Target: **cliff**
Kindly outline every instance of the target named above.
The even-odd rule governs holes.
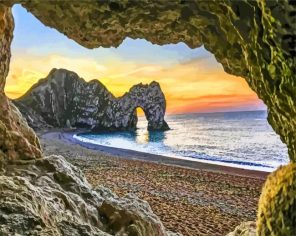
[[[140,107],[144,110],[148,123],[148,130],[165,130],[170,129],[164,119],[166,104],[165,98],[160,86],[157,82],[153,82],[148,85],[139,84],[134,86],[126,93],[121,97],[117,98],[112,95],[103,84],[96,80],[86,82],[75,73],[64,69],[52,69],[48,76],[37,83],[24,95],[20,98],[13,101],[25,117],[29,125],[36,129],[47,127],[69,127],[88,128],[95,131],[102,130],[132,130],[136,129],[137,121],[136,107]]]

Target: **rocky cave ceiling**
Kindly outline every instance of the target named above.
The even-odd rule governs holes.
[[[57,170],[50,165],[42,163],[50,161],[54,163],[63,162],[61,158],[34,159],[42,157],[39,141],[32,129],[27,126],[19,112],[6,97],[4,93],[5,80],[9,70],[10,52],[10,46],[13,35],[13,18],[11,12],[12,4],[20,3],[46,25],[55,28],[80,44],[88,48],[118,46],[125,37],[138,38],[144,38],[156,44],[164,44],[182,42],[193,48],[203,45],[208,50],[214,54],[216,58],[223,66],[227,73],[243,77],[268,107],[268,120],[275,131],[287,145],[291,161],[296,162],[296,81],[295,74],[296,58],[295,38],[296,32],[296,2],[287,0],[277,1],[232,1],[228,0],[210,1],[188,1],[180,0],[164,1],[133,1],[129,0],[119,1],[97,1],[93,0],[75,1],[64,1],[60,0],[50,1],[32,0],[25,1],[1,0],[0,5],[0,155],[0,170],[8,176],[2,174],[0,184],[7,184],[6,189],[10,186],[22,186],[27,185],[33,189],[28,180],[39,188],[42,207],[56,205],[48,197],[47,204],[43,204],[45,191],[43,182],[39,185],[29,173],[35,173],[39,164],[41,174]],[[269,207],[274,218],[278,220],[278,215],[289,218],[295,207],[287,197],[283,195],[279,202],[289,204],[274,211],[269,197],[264,209]],[[25,169],[25,163],[32,163],[30,171],[23,169],[17,178],[8,175],[15,169],[18,163]],[[76,181],[71,167],[60,170],[64,177],[72,173],[74,178],[68,178],[73,186],[79,186],[80,180]],[[286,228],[276,222],[270,227],[272,223],[267,224],[267,236],[273,229],[285,232]],[[77,229],[86,224],[82,217],[75,215],[72,221]],[[280,193],[284,187],[289,196],[294,196],[289,189],[293,184],[293,180],[278,188]],[[167,235],[157,224],[154,228],[162,231],[155,231],[155,235]],[[12,194],[11,199],[15,201],[15,195],[10,190],[3,193],[4,199],[8,199],[5,194]],[[55,222],[56,212],[49,208],[45,209],[52,214],[52,222]],[[58,181],[47,177],[54,189]],[[289,175],[295,176],[295,167]],[[154,232],[146,225],[143,229]],[[90,186],[86,185],[85,189],[89,191]],[[23,197],[29,195],[24,191]],[[91,193],[97,196],[97,191]],[[6,201],[0,204],[10,204]],[[65,164],[58,167],[68,166]],[[33,201],[29,198],[28,203]],[[7,163],[11,166],[6,167]],[[278,204],[277,200],[274,205]]]

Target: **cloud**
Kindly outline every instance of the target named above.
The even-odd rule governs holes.
[[[181,59],[179,64],[184,65],[201,64],[201,63],[205,64],[209,64],[207,62],[211,60],[213,58],[209,55],[200,55],[198,56],[193,57],[191,58],[187,58],[182,60]]]
[[[46,77],[49,72],[52,68],[63,68],[77,72],[80,76],[85,78],[89,80],[97,78],[108,70],[108,68],[101,64],[90,58],[76,58],[64,57],[60,55],[54,54],[49,55],[45,57],[29,55],[25,54],[19,54],[13,55],[10,66],[10,71],[7,80],[5,90],[9,97],[15,98],[16,94],[21,94],[26,92],[29,88],[41,78]]]
[[[132,70],[121,73],[116,74],[112,75],[109,76],[110,79],[126,78],[126,77],[135,75],[144,74],[149,74],[161,71],[162,67],[154,65],[149,65],[137,67],[139,66],[135,65],[136,69],[132,69]]]
[[[24,53],[20,55],[14,55],[11,62],[11,67],[5,90],[8,96],[12,98],[19,97],[41,78],[45,78],[52,68],[63,68],[74,71],[86,80],[99,79],[116,96],[121,96],[135,84],[142,82],[147,84],[155,80],[159,82],[167,99],[167,109],[169,113],[174,113],[206,111],[210,111],[222,109],[226,110],[239,109],[242,107],[264,107],[256,95],[242,78],[226,74],[221,66],[212,68],[207,66],[207,57],[199,58],[195,58],[185,63],[179,63],[171,65],[158,64],[153,62],[147,63],[125,60],[114,55],[112,59],[99,61],[95,58],[89,57],[68,57],[56,54],[51,54],[43,57],[35,55],[28,55]]]
[[[138,40],[126,39],[117,49],[111,48],[100,48],[92,50],[86,49],[56,31],[46,27],[19,5],[14,5],[13,11],[15,22],[14,38],[12,44],[12,59],[5,89],[8,96],[14,98],[21,96],[35,83],[41,78],[45,78],[52,68],[63,68],[74,71],[86,80],[99,79],[116,96],[120,96],[136,83],[149,83],[154,80],[159,81],[167,99],[167,111],[173,113],[238,109],[265,107],[243,79],[225,73],[221,65],[217,63],[215,57],[203,48],[190,49],[183,43],[162,46],[154,45],[144,40]]]

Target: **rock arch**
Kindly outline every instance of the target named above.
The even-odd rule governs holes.
[[[148,130],[167,130],[169,128],[164,118],[166,107],[166,100],[159,84],[154,81],[149,84],[139,84],[135,85],[126,93],[122,96],[117,98],[101,83],[97,80],[86,82],[74,72],[64,69],[52,69],[47,77],[34,84],[30,90],[20,98],[12,101],[20,110],[30,126],[34,128],[61,127],[59,128],[70,127],[82,127],[91,129],[94,131],[107,131],[130,130],[135,130],[137,123],[137,115],[135,111],[137,107],[142,107],[148,121]]]
[[[104,119],[104,126],[106,126],[105,124],[113,126],[117,129],[119,128],[131,130],[136,129],[137,120],[138,120],[136,111],[137,107],[141,107],[145,114],[148,124],[147,129],[151,131],[156,130],[168,130],[169,127],[164,119],[165,112],[166,106],[166,101],[163,93],[160,87],[159,83],[154,81],[149,84],[139,84],[135,85],[130,89],[128,93],[124,94],[122,97],[113,99],[110,107],[113,107],[112,112],[105,113],[110,115]]]

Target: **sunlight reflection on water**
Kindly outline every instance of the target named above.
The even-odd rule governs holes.
[[[76,137],[82,141],[87,142],[91,142],[96,144],[128,149],[150,153],[201,161],[252,169],[261,169],[270,171],[280,165],[288,162],[287,148],[280,140],[267,122],[266,117],[266,112],[260,111],[255,112],[217,113],[207,114],[188,114],[169,116],[166,119],[172,130],[164,132],[151,132],[147,131],[147,122],[145,117],[139,117],[138,128],[135,132],[121,132],[97,134],[83,134]]]

